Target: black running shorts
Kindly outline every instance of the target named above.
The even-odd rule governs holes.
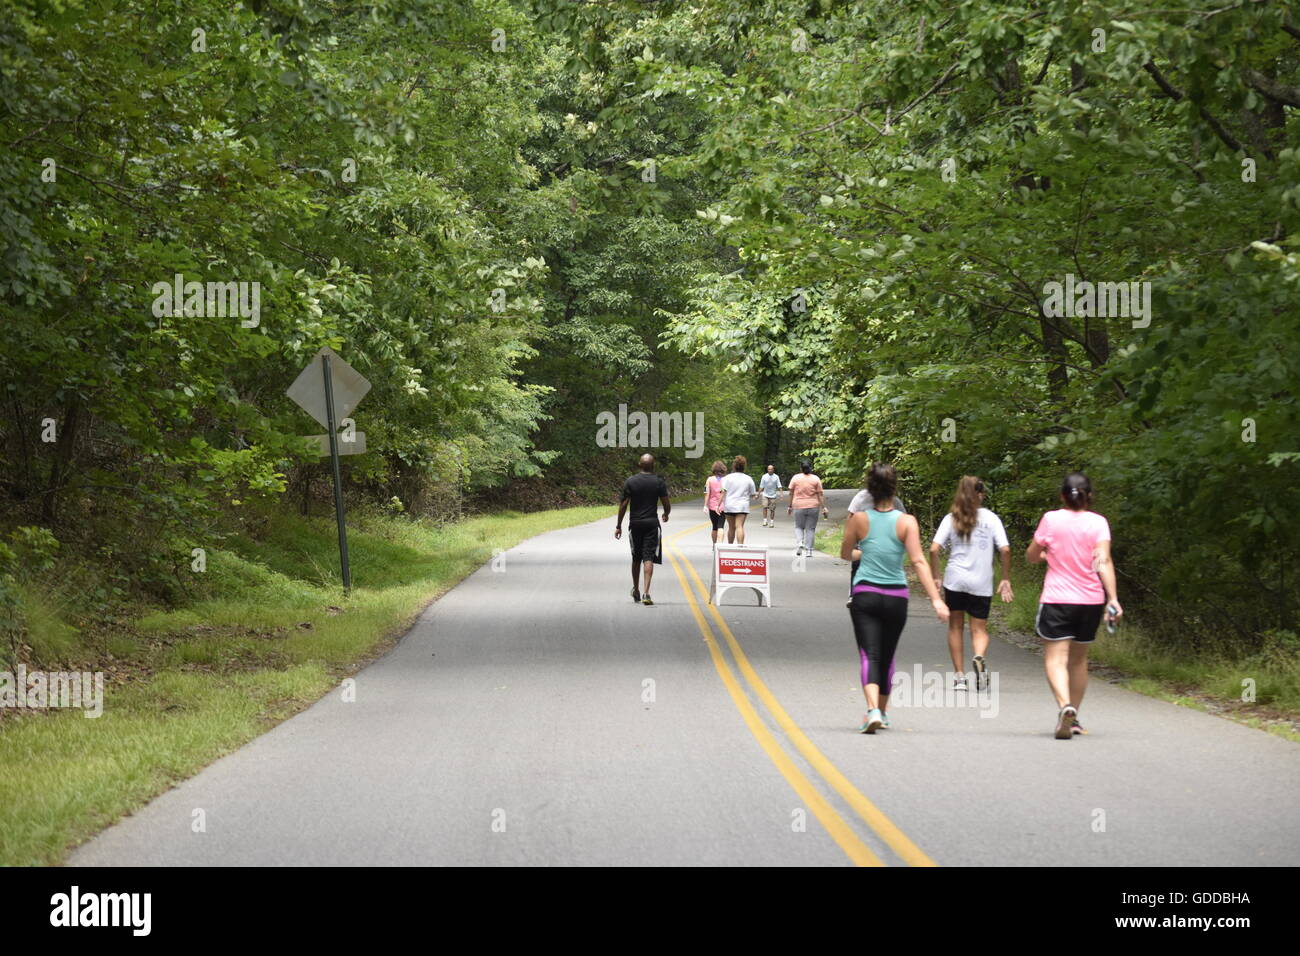
[[[1036,622],[1036,633],[1042,639],[1051,641],[1070,640],[1080,643],[1092,643],[1105,612],[1105,603],[1092,605],[1074,604],[1040,603]]]
[[[944,600],[950,611],[965,612],[973,618],[984,620],[989,618],[992,596],[978,596],[966,592],[950,590],[944,587]]]
[[[629,525],[629,532],[631,552],[634,559],[663,563],[658,553],[660,530],[659,523]]]
[[[725,524],[725,515],[721,512],[710,511],[709,514],[712,527],[713,530],[719,530],[723,528]]]

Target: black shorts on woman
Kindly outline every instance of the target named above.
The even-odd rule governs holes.
[[[976,619],[987,620],[990,614],[992,596],[983,596],[971,594],[967,592],[951,590],[945,587],[943,590],[945,603],[951,612],[964,612]]]
[[[1036,617],[1035,630],[1039,638],[1049,641],[1071,640],[1076,643],[1087,644],[1095,641],[1096,633],[1105,613],[1106,603],[1092,604],[1041,603]]]

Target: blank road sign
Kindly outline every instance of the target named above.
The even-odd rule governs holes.
[[[339,455],[362,454],[366,452],[366,444],[365,433],[361,431],[355,431],[353,441],[345,441],[342,432],[338,433],[337,447]],[[308,436],[309,440],[316,442],[319,447],[319,455],[330,455],[329,436],[325,435],[318,435]]]
[[[327,346],[319,351],[285,393],[325,428],[329,427],[327,414],[321,357],[326,355],[330,357],[331,380],[335,406],[335,419],[336,423],[349,416],[372,386],[365,378]]]

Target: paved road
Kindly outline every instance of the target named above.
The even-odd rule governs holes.
[[[1208,865],[1295,864],[1300,842],[1294,795],[1300,791],[1300,748],[1273,736],[1094,681],[1083,712],[1091,734],[1065,743],[1050,736],[1055,711],[1036,654],[995,640],[990,652],[999,683],[985,710],[938,698],[893,708],[894,728],[869,737],[855,733],[863,708],[845,603],[846,565],[819,553],[794,570],[791,521],[750,529],[750,543],[773,547],[775,608],[757,608],[748,592],[732,592],[718,617],[681,582],[708,578],[709,536],[698,504],[679,504],[668,526],[676,557],[658,570],[652,608],[631,603],[626,543],[612,540],[612,520],[539,536],[509,551],[503,573],[485,566],[431,607],[396,648],[358,675],[355,703],[333,694],[162,796],[73,853],[77,865],[368,864],[941,864]],[[900,672],[947,672],[945,636],[924,601],[914,602],[897,661]],[[195,808],[206,812],[207,833],[190,832]]]

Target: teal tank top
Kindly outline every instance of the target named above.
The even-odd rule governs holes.
[[[903,513],[896,508],[883,512],[872,509],[866,512],[869,522],[869,530],[867,536],[859,542],[858,546],[862,553],[861,561],[853,582],[907,587],[907,580],[903,567],[903,559],[906,552],[903,542],[898,539],[896,525]]]

